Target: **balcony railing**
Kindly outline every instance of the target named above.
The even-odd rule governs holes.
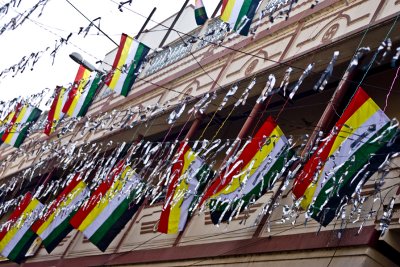
[[[185,57],[189,54],[192,49],[194,43],[190,40],[194,38],[192,38],[187,36],[183,36],[178,39],[175,43],[171,44],[159,52],[155,52],[149,62],[147,67],[144,72],[144,77],[148,76],[155,73],[161,69]],[[198,29],[191,33],[190,32],[190,36],[197,37],[200,31]]]

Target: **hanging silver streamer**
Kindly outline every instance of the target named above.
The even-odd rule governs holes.
[[[300,77],[298,81],[294,87],[291,91],[289,95],[289,98],[292,99],[299,88],[303,82],[306,77],[310,74],[314,66],[314,63],[310,64],[309,64]]]
[[[250,92],[256,83],[256,78],[253,78],[252,80],[243,93],[240,98],[234,105],[236,107],[240,105],[245,105],[245,104]]]
[[[322,74],[318,82],[315,84],[314,89],[316,91],[323,91],[331,76],[333,71],[333,68],[339,55],[339,51],[335,51],[333,56],[330,62],[325,70]]]

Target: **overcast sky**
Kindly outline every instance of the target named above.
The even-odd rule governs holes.
[[[86,59],[92,62],[103,59],[106,53],[115,48],[114,44],[94,28],[91,29],[89,35],[85,38],[81,35],[73,35],[67,46],[63,46],[57,53],[54,64],[52,66],[52,58],[49,54],[53,50],[57,40],[61,37],[67,37],[70,32],[77,33],[80,27],[86,27],[89,23],[64,0],[50,0],[43,10],[42,16],[38,17],[40,8],[29,17],[34,21],[26,20],[23,25],[16,29],[7,31],[0,35],[0,72],[19,62],[23,56],[28,56],[32,53],[51,47],[40,59],[33,71],[28,69],[14,77],[10,75],[4,78],[0,78],[0,100],[8,100],[20,96],[27,96],[41,91],[46,88],[53,88],[57,85],[65,85],[73,81],[79,66],[71,60],[68,55],[72,52],[79,52]],[[120,12],[117,5],[111,0],[69,0],[90,19],[101,17],[101,29],[109,35],[118,44],[122,32],[134,36],[140,29],[145,20],[144,18],[128,11]],[[127,7],[147,16],[153,8],[158,7],[152,19],[159,22],[179,11],[185,0],[166,1],[162,0],[133,0],[132,5]],[[7,15],[0,14],[0,29],[20,12],[22,13],[30,8],[40,0],[22,0],[19,8],[10,8]],[[213,12],[219,0],[203,0],[209,15]],[[7,3],[11,0],[0,0],[0,7]],[[149,23],[148,29],[152,27],[155,23]],[[194,4],[194,0],[188,3]],[[118,2],[125,0],[114,0]]]

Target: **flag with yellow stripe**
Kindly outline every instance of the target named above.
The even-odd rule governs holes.
[[[211,218],[214,224],[218,224],[222,222],[227,221],[240,212],[252,202],[257,200],[281,177],[285,170],[285,165],[292,153],[287,139],[272,117],[269,117],[264,123],[249,143],[243,150],[240,155],[227,169],[223,170],[220,174],[207,189],[200,204],[208,201],[210,209]]]
[[[67,100],[68,96],[68,92],[66,88],[65,87],[57,86],[54,93],[54,98],[49,111],[48,113],[47,122],[45,126],[44,133],[49,136],[50,134],[54,132],[56,127],[60,120],[64,117],[65,113],[62,111],[64,105]]]
[[[70,218],[74,215],[82,203],[86,200],[89,195],[89,190],[86,185],[81,179],[82,178],[80,174],[76,173],[73,178],[52,203],[48,207],[45,212],[32,226],[32,230],[39,235],[42,240],[42,243],[49,254],[57,247],[57,246],[68,234],[73,229],[69,222]]]
[[[124,96],[127,96],[131,89],[139,73],[139,71],[150,49],[150,48],[140,42],[125,34],[122,34],[119,47],[113,64],[111,72],[107,80],[106,84],[109,88],[115,92]]]
[[[1,255],[15,262],[20,263],[24,258],[26,253],[37,236],[30,228],[42,211],[44,207],[37,199],[33,198],[32,194],[27,192],[16,209],[12,213],[5,224],[4,223],[0,233],[0,251]]]
[[[22,105],[22,103],[20,102],[18,103],[17,103],[13,110],[12,109],[4,119],[0,121],[0,144],[3,143],[2,138],[7,129],[14,123],[17,117],[14,115],[18,113]]]
[[[82,232],[85,236],[89,240],[102,251],[105,251],[109,245],[132,217],[144,200],[145,190],[145,185],[137,174],[128,166],[124,168],[121,162],[115,171],[112,182],[108,181],[103,182],[92,196],[87,204],[80,208],[76,214],[72,218],[70,222],[72,226]]]
[[[7,116],[6,121],[7,125],[5,126],[5,130],[0,134],[2,142],[18,148],[23,142],[28,134],[29,127],[40,117],[41,110],[27,103],[21,103],[16,106],[15,111],[11,113]]]
[[[62,112],[69,115],[71,117],[76,117],[76,114],[79,113],[80,107],[83,102],[82,101],[85,97],[85,92],[86,86],[90,79],[91,75],[91,71],[87,69],[82,65],[80,65],[76,76],[73,84],[70,90],[69,90],[67,99],[62,108]]]
[[[325,226],[335,217],[341,204],[346,203],[357,187],[363,184],[378,168],[389,152],[400,149],[391,142],[397,135],[398,128],[366,93],[363,89],[359,88],[356,93],[331,132],[319,146],[315,153],[309,159],[295,180],[292,191],[296,199],[301,199],[301,206],[305,209],[309,209],[311,216]]]
[[[182,142],[178,150],[177,158],[171,169],[171,175],[166,196],[166,200],[163,207],[158,226],[158,231],[162,233],[173,234],[183,230],[186,224],[186,223],[198,201],[198,197],[203,191],[206,184],[212,175],[212,172],[208,165],[198,156],[191,149],[187,142]]]

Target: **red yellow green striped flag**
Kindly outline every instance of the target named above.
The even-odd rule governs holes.
[[[1,255],[15,262],[20,263],[23,258],[37,236],[30,228],[45,206],[34,198],[31,193],[26,193],[16,209],[12,213],[3,227],[0,232],[0,251]]]
[[[249,143],[243,150],[238,158],[226,169],[218,176],[208,188],[205,193],[201,204],[207,200],[209,204],[211,217],[214,224],[218,224],[224,221],[227,221],[239,213],[252,202],[258,200],[283,174],[288,157],[292,154],[289,148],[289,144],[287,139],[272,117],[269,117],[264,123]]]
[[[6,119],[7,123],[4,131],[0,134],[2,142],[18,148],[22,144],[26,137],[28,133],[29,128],[39,117],[41,113],[41,110],[27,103],[24,104],[20,103],[16,107],[14,112],[10,113]]]
[[[73,112],[70,116],[75,117],[81,117],[85,116],[96,94],[100,87],[101,79],[100,75],[97,73],[92,73],[90,77],[88,82],[86,84],[84,89]]]
[[[98,189],[94,193],[86,206],[81,207],[71,220],[70,222],[73,227],[83,232],[84,236],[102,251],[105,251],[110,244],[136,212],[139,207],[143,202],[144,199],[145,187],[139,176],[128,166],[122,170],[123,165],[120,164],[114,176],[118,176],[111,183],[107,182],[100,185]]]
[[[49,111],[46,125],[44,131],[45,134],[49,136],[52,132],[53,133],[59,121],[64,117],[65,113],[62,112],[63,107],[68,97],[67,90],[67,89],[63,87],[57,86],[55,90],[55,95]]]
[[[260,3],[260,0],[223,0],[223,3],[221,13],[221,20],[229,24],[233,29],[235,31],[242,35],[248,35],[251,23],[255,15],[257,9]]]
[[[194,207],[198,201],[198,195],[203,191],[205,186],[212,174],[210,169],[201,158],[197,156],[186,142],[182,142],[178,150],[177,158],[171,169],[171,175],[166,198],[158,226],[158,231],[162,233],[173,234],[183,230],[189,217],[190,217]]]
[[[77,173],[70,182],[57,197],[48,207],[44,215],[42,216],[33,224],[31,229],[40,236],[43,244],[48,253],[51,253],[57,246],[68,234],[73,229],[69,222],[69,221],[83,202],[89,196],[89,190],[86,185],[81,179],[81,175]]]
[[[110,75],[107,79],[106,85],[115,92],[124,96],[127,96],[131,89],[138,75],[140,69],[144,60],[150,49],[150,48],[140,42],[125,34],[122,34],[119,47],[112,67],[112,71]]]
[[[331,222],[337,213],[341,203],[346,203],[357,187],[363,184],[378,168],[385,159],[388,153],[398,148],[389,145],[392,139],[396,137],[398,129],[363,89],[359,88],[328,137],[321,144],[305,165],[295,180],[292,192],[297,199],[302,199],[301,206],[305,209],[309,209],[312,217],[325,226]]]
[[[17,117],[15,115],[18,113],[22,106],[22,103],[20,102],[18,103],[17,103],[14,109],[8,113],[8,115],[1,121],[0,122],[0,144],[3,143],[2,138],[7,129],[14,123]]]
[[[197,25],[204,25],[208,18],[204,5],[202,0],[195,0],[195,18]]]
[[[73,115],[75,115],[79,112],[81,103],[80,102],[83,96],[84,90],[85,92],[85,87],[89,80],[91,72],[87,69],[84,66],[80,65],[76,76],[73,84],[70,90],[69,90],[67,99],[62,108],[62,112],[69,115],[71,117],[77,117]]]

